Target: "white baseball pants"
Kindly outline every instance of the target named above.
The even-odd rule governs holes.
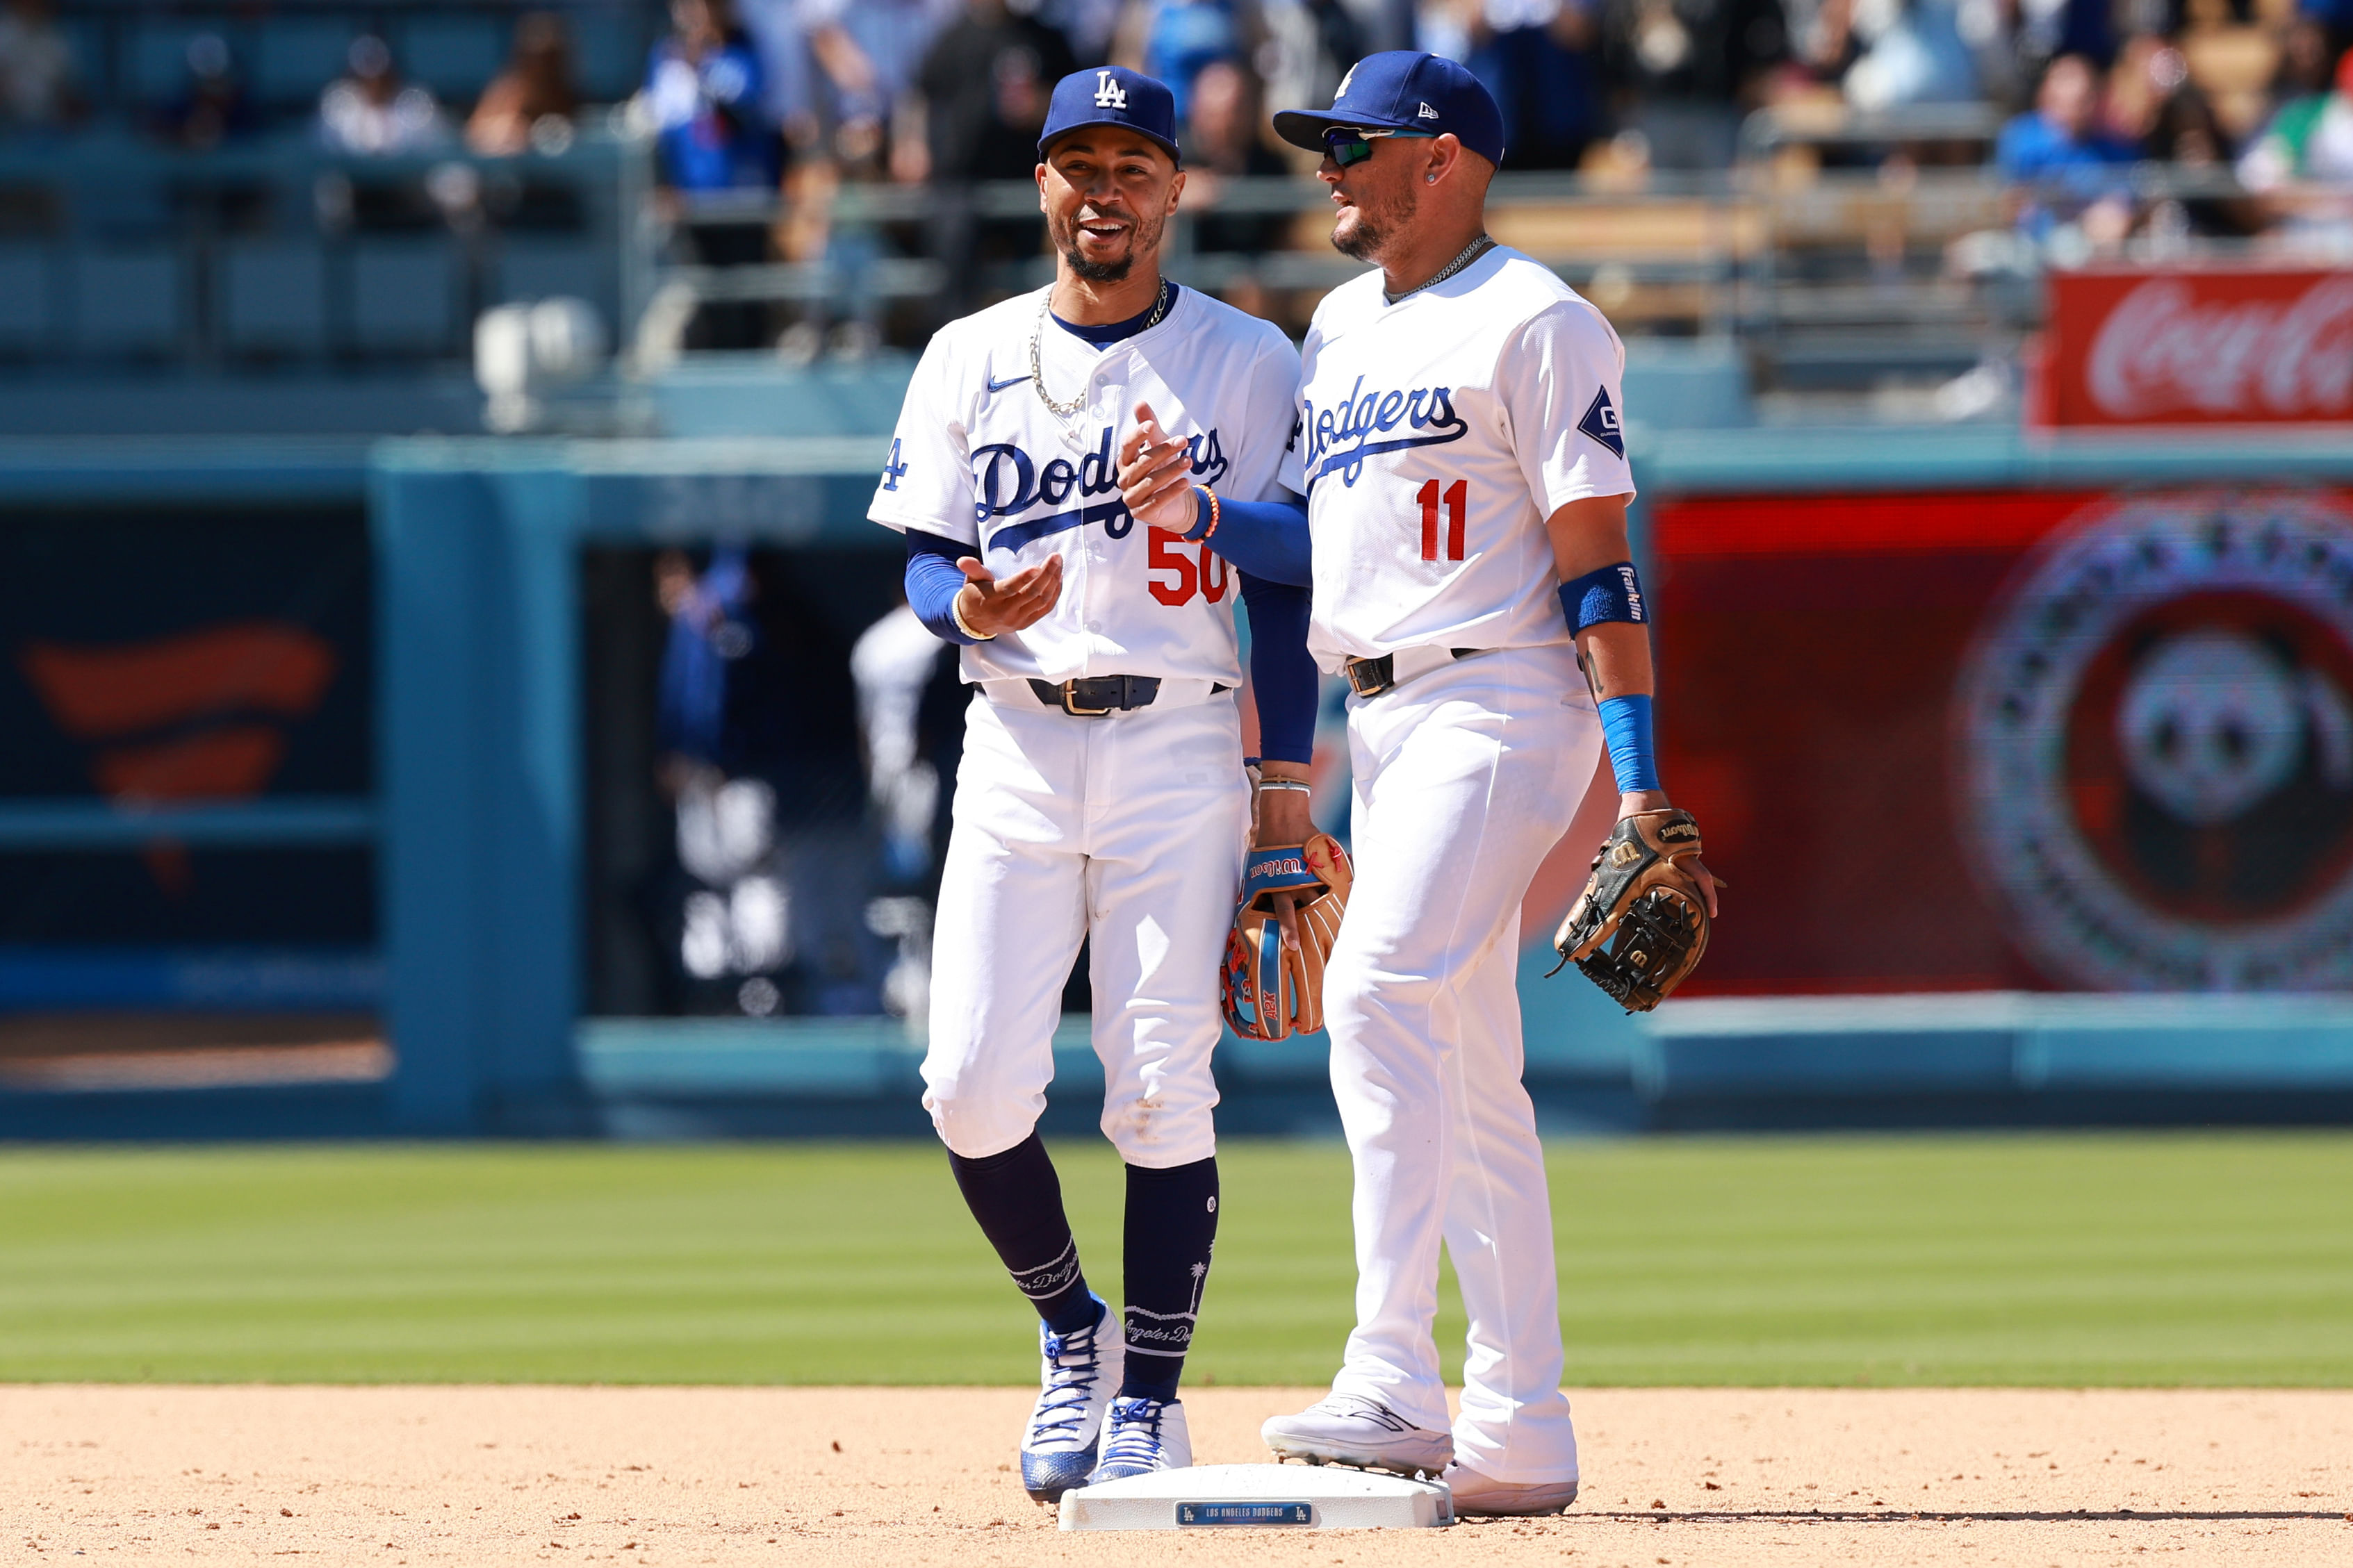
[[[924,1103],[948,1148],[971,1159],[998,1153],[1028,1138],[1045,1105],[1063,987],[1082,938],[1092,937],[1092,1043],[1106,1073],[1102,1130],[1128,1164],[1167,1169],[1214,1154],[1212,1052],[1221,1035],[1218,972],[1240,884],[1250,805],[1234,695],[1086,719],[1045,707],[1023,688],[999,700],[977,694],[969,709],[937,910]]]
[[[1334,1391],[1377,1399],[1419,1426],[1443,1430],[1450,1419],[1433,1330],[1441,1239],[1455,1266],[1470,1322],[1461,1417],[1452,1423],[1457,1460],[1499,1481],[1558,1481],[1577,1476],[1575,1435],[1565,1394],[1552,1227],[1542,1153],[1526,1090],[1515,981],[1521,903],[1534,873],[1576,812],[1599,760],[1599,723],[1569,647],[1492,652],[1451,664],[1351,707],[1356,885],[1324,982],[1333,1082],[1353,1161],[1357,1320]]]

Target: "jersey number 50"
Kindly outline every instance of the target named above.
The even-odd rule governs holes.
[[[1441,491],[1440,479],[1430,479],[1420,487],[1417,496],[1420,509],[1420,558],[1425,561],[1439,561],[1439,515],[1441,498],[1446,510],[1445,560],[1460,562],[1464,559],[1467,503],[1467,480],[1460,479]]]
[[[1194,556],[1184,550],[1184,542],[1176,534],[1154,527],[1149,531],[1148,567],[1154,573],[1173,569],[1177,578],[1172,585],[1154,576],[1147,584],[1152,596],[1172,608],[1189,603],[1198,594],[1212,604],[1221,602],[1230,584],[1230,569],[1222,557],[1216,555],[1206,542],[1199,546],[1198,569]]]

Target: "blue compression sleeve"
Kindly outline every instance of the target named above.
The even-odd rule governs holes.
[[[905,533],[907,554],[903,585],[908,604],[926,627],[946,641],[960,646],[969,646],[979,640],[966,635],[955,623],[952,604],[966,580],[955,563],[964,558],[978,556],[976,548],[911,528]]]
[[[1661,789],[1653,750],[1652,698],[1645,693],[1604,699],[1598,707],[1617,785],[1621,794]]]
[[[1304,586],[1259,579],[1244,572],[1240,592],[1249,612],[1251,636],[1250,671],[1260,725],[1260,751],[1264,759],[1305,764],[1311,761],[1321,677],[1305,647],[1311,598]]]
[[[1242,571],[1271,583],[1304,587],[1312,584],[1310,543],[1305,503],[1295,497],[1274,502],[1241,502],[1219,495],[1218,526],[1208,546]],[[1210,510],[1207,500],[1197,492],[1198,520],[1187,540],[1200,540],[1210,524]]]

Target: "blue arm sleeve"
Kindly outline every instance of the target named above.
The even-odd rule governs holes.
[[[1662,789],[1655,763],[1652,698],[1647,694],[1632,694],[1604,699],[1598,708],[1617,786],[1621,793]]]
[[[965,557],[976,557],[979,553],[974,547],[911,528],[905,531],[907,552],[903,584],[907,602],[925,626],[945,641],[959,646],[970,646],[976,642],[956,625],[953,613],[953,602],[966,580],[955,563]]]
[[[1219,496],[1219,522],[1208,547],[1242,571],[1272,584],[1305,587],[1312,583],[1310,543],[1305,503],[1295,497],[1274,502],[1242,502]],[[1186,539],[1200,539],[1209,524],[1209,504],[1197,493],[1198,521]]]
[[[1311,598],[1305,586],[1256,578],[1244,571],[1240,592],[1249,613],[1251,636],[1250,675],[1260,721],[1260,752],[1265,759],[1304,764],[1311,761],[1321,678],[1305,647]],[[1229,511],[1219,536],[1232,521]]]

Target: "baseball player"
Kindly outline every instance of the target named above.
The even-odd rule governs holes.
[[[1202,1298],[1218,1218],[1211,1053],[1220,1033],[1217,979],[1253,808],[1238,717],[1237,598],[1250,602],[1265,787],[1261,842],[1301,843],[1317,674],[1305,650],[1307,545],[1295,443],[1296,354],[1276,329],[1160,278],[1157,247],[1185,184],[1168,88],[1114,67],[1080,71],[1057,84],[1039,144],[1037,177],[1057,263],[1055,283],[948,324],[932,340],[913,376],[869,516],[906,534],[908,603],[930,629],[958,647],[971,701],[937,907],[924,1100],[972,1213],[1040,1319],[1041,1390],[1019,1447],[1024,1487],[1043,1502],[1075,1486],[1191,1463],[1177,1382]],[[1093,1043],[1107,1079],[1101,1127],[1127,1164],[1124,1322],[1089,1290],[1051,1163],[1038,1133],[1065,976],[1090,938]],[[1183,452],[1189,492],[1130,511],[1123,475],[1156,467]]]
[[[1268,1420],[1263,1436],[1278,1456],[1444,1474],[1461,1514],[1553,1513],[1574,1500],[1579,1476],[1558,1331],[1553,1237],[1541,1151],[1525,1089],[1515,984],[1520,905],[1533,874],[1576,813],[1606,740],[1626,817],[1666,807],[1651,753],[1648,615],[1628,547],[1625,509],[1634,491],[1620,424],[1623,349],[1605,318],[1547,268],[1484,234],[1483,195],[1505,149],[1498,107],[1469,71],[1432,55],[1398,50],[1365,58],[1343,81],[1332,110],[1274,116],[1286,140],[1324,153],[1338,249],[1379,266],[1324,300],[1303,345],[1302,454],[1313,547],[1312,653],[1349,682],[1356,884],[1324,978],[1335,1090],[1354,1160],[1358,1317],[1330,1397],[1302,1414]],[[1441,1240],[1461,1280],[1471,1328],[1460,1418],[1451,1421],[1431,1329]],[[1715,881],[1694,858],[1676,868],[1714,912]]]

